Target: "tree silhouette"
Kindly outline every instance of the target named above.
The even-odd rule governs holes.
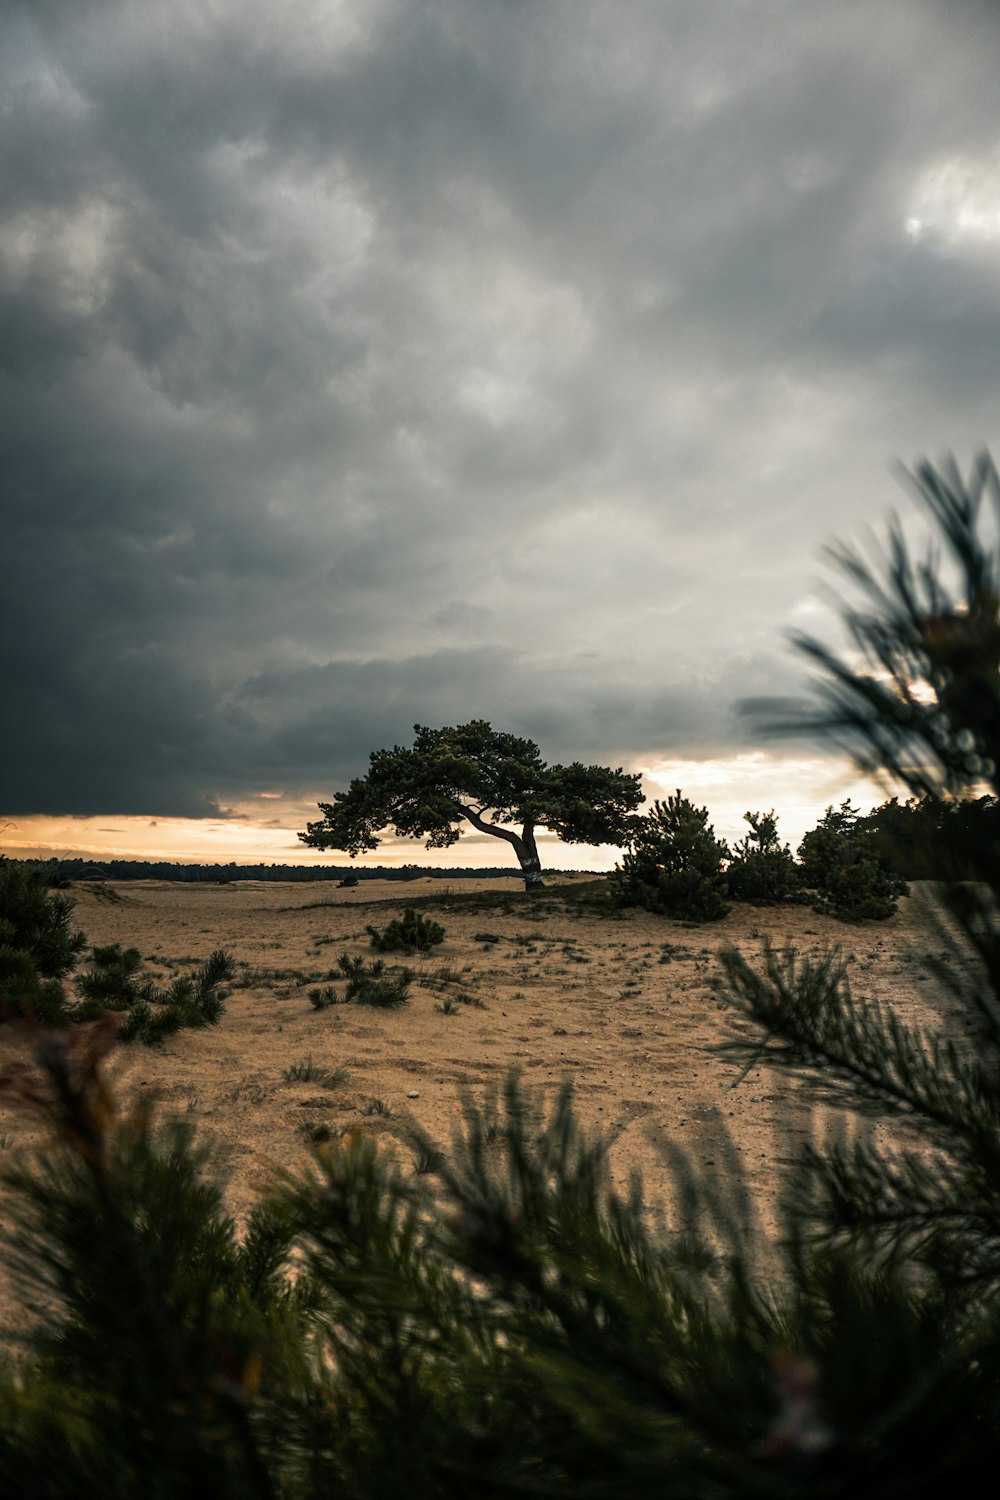
[[[639,776],[598,766],[545,764],[534,741],[494,730],[487,721],[478,720],[453,728],[431,729],[415,725],[415,745],[372,752],[368,774],[351,782],[347,791],[335,794],[333,803],[319,803],[323,816],[298,835],[310,847],[346,850],[352,858],[379,845],[381,835],[390,826],[401,837],[427,837],[426,848],[441,849],[457,843],[463,823],[509,843],[516,854],[528,891],[543,885],[535,835],[537,828],[547,828],[569,843],[621,845],[628,837],[635,809],[643,800]]]

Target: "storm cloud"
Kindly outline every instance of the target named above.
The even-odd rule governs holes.
[[[962,458],[995,438],[1000,367],[1000,148],[995,89],[1000,31],[988,7],[883,0],[804,6],[789,0],[658,0],[621,6],[574,0],[317,0],[291,9],[262,0],[136,6],[115,0],[35,1],[5,7],[0,55],[0,461],[3,481],[4,813],[209,815],[263,791],[327,797],[381,745],[406,740],[413,726],[482,718],[537,739],[547,757],[638,764],[653,756],[725,756],[751,743],[741,699],[794,693],[798,677],[782,636],[809,621],[820,544],[866,524],[900,499],[888,465],[954,450]]]

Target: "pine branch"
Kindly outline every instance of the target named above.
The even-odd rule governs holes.
[[[737,1038],[722,1048],[746,1060],[757,1055],[762,1063],[808,1074],[823,1099],[871,1113],[884,1113],[913,1120],[950,1144],[959,1139],[995,1155],[1000,1141],[1000,1108],[990,1075],[974,1057],[963,1057],[949,1038],[907,1025],[873,998],[860,1006],[851,995],[844,966],[835,949],[820,960],[799,962],[793,950],[783,957],[766,944],[763,973],[753,969],[736,949],[726,949],[719,955],[734,1005],[751,1024],[765,1029],[770,1043],[762,1050],[758,1039]]]

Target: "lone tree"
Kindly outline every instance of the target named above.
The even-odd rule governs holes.
[[[534,741],[494,730],[488,721],[476,720],[461,726],[437,729],[415,726],[415,745],[372,752],[368,774],[352,781],[347,791],[335,794],[333,803],[319,803],[323,816],[298,836],[309,847],[345,850],[353,859],[363,850],[375,850],[384,831],[391,826],[399,837],[427,837],[426,848],[444,849],[458,842],[465,821],[478,831],[507,841],[517,855],[527,891],[543,885],[534,832],[544,827],[570,843],[623,845],[631,837],[635,810],[643,800],[638,774],[575,762],[567,766],[545,764]]]

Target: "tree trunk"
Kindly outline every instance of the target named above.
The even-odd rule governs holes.
[[[511,829],[487,822],[477,809],[458,804],[458,811],[479,831],[501,838],[510,843],[518,857],[525,883],[526,891],[538,890],[544,886],[541,874],[541,867],[534,835],[534,823],[525,823],[520,836]]]
[[[518,857],[525,883],[525,890],[529,892],[543,888],[544,884],[542,879],[540,862],[535,841],[533,824],[525,824],[520,837],[513,840],[513,846]]]

